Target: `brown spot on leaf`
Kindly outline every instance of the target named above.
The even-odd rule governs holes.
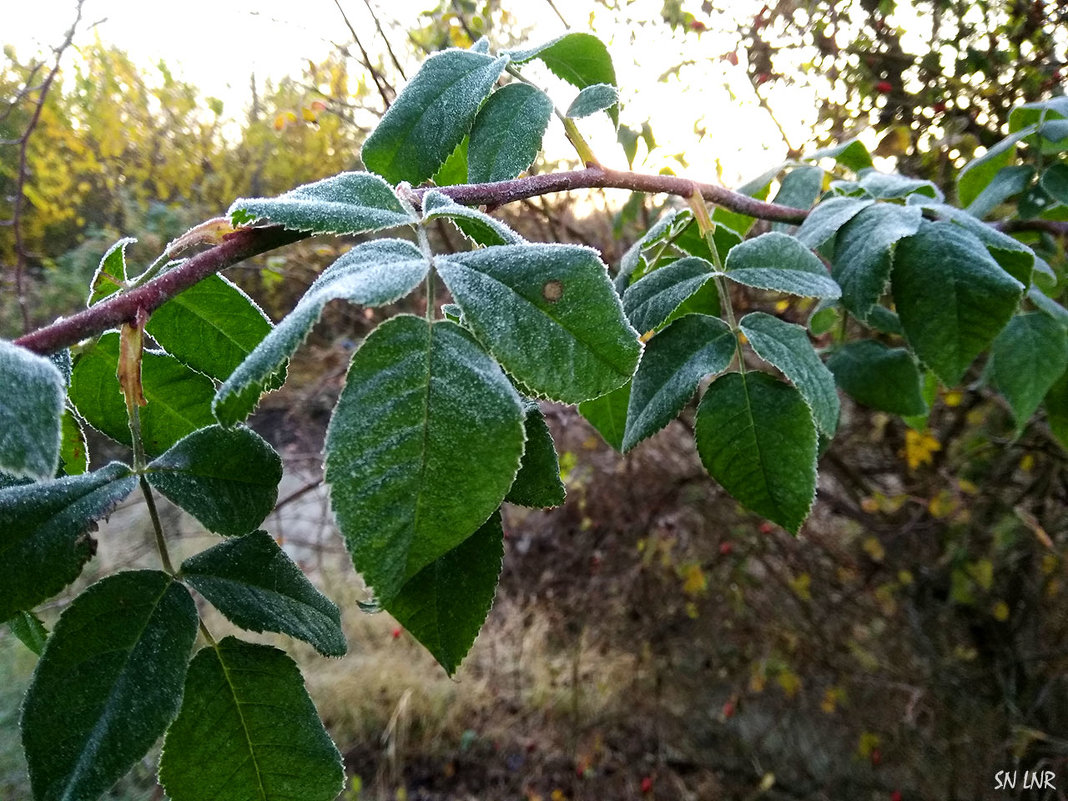
[[[543,297],[550,302],[554,303],[560,300],[563,294],[563,286],[560,281],[554,279],[545,283],[542,290]]]

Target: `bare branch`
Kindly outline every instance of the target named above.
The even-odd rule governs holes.
[[[355,29],[344,10],[339,0],[334,1],[361,54],[363,64],[370,73],[387,110],[390,106],[392,101],[391,95],[395,95],[395,90],[388,83],[379,71],[373,64]]]
[[[364,0],[364,3],[368,10],[375,24],[377,32],[382,38],[385,44],[386,48],[395,68],[403,81],[407,79],[402,66],[393,49],[389,40],[384,31],[378,16],[369,0]]]

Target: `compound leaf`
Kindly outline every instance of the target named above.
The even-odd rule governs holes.
[[[386,321],[367,337],[352,359],[345,387],[330,422],[326,440],[326,476],[337,521],[358,570],[375,590],[381,604],[386,606],[410,578],[471,535],[500,504],[517,474],[523,449],[523,409],[520,398],[502,371],[466,330],[449,321],[431,322],[403,314]]]
[[[340,754],[330,738],[306,690],[298,666],[283,652],[270,646],[247,643],[228,636],[215,646],[201,649],[190,663],[180,713],[167,733],[160,762],[160,781],[172,801],[288,801],[333,801],[343,789],[345,777]]]
[[[459,545],[424,568],[407,582],[396,597],[385,607],[437,660],[450,676],[454,674],[473,643],[491,608],[503,560],[503,533],[500,512],[496,511],[478,530]]]
[[[177,714],[198,619],[195,604],[188,591],[164,572],[146,571],[121,572],[102,579],[77,597],[60,617],[40,659],[22,709],[21,730],[34,797],[40,801],[89,801],[102,795],[149,750]]]
[[[0,489],[0,621],[20,610],[28,610],[59,592],[79,575],[84,565],[94,554],[96,544],[90,535],[96,521],[105,516],[136,487],[137,480],[126,465],[113,463],[94,472],[45,482],[12,486]]]
[[[681,410],[694,394],[701,379],[707,375],[721,372],[728,367],[736,351],[737,341],[729,326],[717,318],[700,314],[693,314],[677,319],[649,341],[634,376],[625,417],[625,429],[621,444],[623,452],[629,450],[667,425]]]
[[[256,433],[246,428],[227,429],[215,424],[189,434],[148,465],[145,477],[149,483],[177,505],[189,512],[209,530],[228,536],[245,534],[258,526],[273,508],[277,497],[277,487],[282,475],[281,461],[276,451]]]
[[[524,386],[551,399],[575,403],[604,394],[624,384],[634,371],[641,350],[636,334],[627,323],[618,297],[597,254],[589,248],[566,245],[522,245],[496,247],[440,257],[435,265],[457,303],[463,310],[465,322],[506,370]]]
[[[0,401],[0,470],[12,476],[44,480],[54,477],[58,466],[61,441],[61,418],[66,390],[64,377],[51,361],[12,343],[0,340],[0,385],[6,389]]]
[[[807,405],[798,391],[763,372],[727,373],[713,381],[701,402],[697,412],[695,437],[700,457],[708,473],[744,506],[796,534],[807,516],[815,497],[816,479],[817,432]]]
[[[483,101],[489,94],[508,61],[507,57],[494,58],[477,52],[450,49],[432,55],[424,61],[419,71],[398,96],[364,144],[361,156],[366,166],[392,183],[407,181],[414,185],[431,178],[468,133]]]
[[[274,198],[239,199],[232,204],[228,212],[235,226],[261,221],[267,221],[282,225],[288,229],[318,233],[351,234],[369,232],[415,223],[416,219],[401,205],[389,184],[377,175],[364,172],[345,172],[332,177],[298,187]]]
[[[366,306],[379,306],[393,302],[405,296],[425,278],[428,268],[427,260],[416,246],[409,242],[395,239],[380,239],[358,245],[346,253],[320,275],[293,309],[255,348],[218,390],[213,403],[215,414],[223,424],[231,425],[244,418],[249,409],[243,399],[250,388],[263,388],[284,366],[288,358],[297,350],[319,318],[327,301],[340,299]]]
[[[324,656],[343,656],[348,648],[340,623],[340,612],[333,602],[318,591],[269,534],[261,530],[223,542],[188,559],[181,565],[181,579],[200,593],[237,626],[254,632],[271,631],[284,633],[310,643]]]

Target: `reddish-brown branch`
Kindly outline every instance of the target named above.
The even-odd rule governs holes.
[[[75,344],[84,339],[126,322],[134,321],[139,311],[151,313],[168,300],[203,279],[245,259],[307,237],[307,233],[287,230],[277,226],[243,229],[229,235],[223,243],[191,258],[139,288],[115,296],[83,311],[19,338],[15,343],[37,353],[47,354]]]
[[[208,276],[248,258],[307,237],[308,233],[289,231],[277,226],[244,228],[228,236],[223,243],[193,257],[137,289],[122,294],[15,340],[17,344],[41,354],[51,353],[126,322],[134,321],[139,310],[151,312],[176,295]],[[444,187],[439,190],[462,204],[496,206],[554,192],[588,188],[617,188],[650,193],[664,193],[690,197],[696,189],[710,202],[760,219],[798,223],[806,217],[806,211],[757,200],[723,188],[672,176],[648,175],[592,167],[584,170],[530,176],[502,182]],[[420,200],[426,189],[412,191],[412,195]]]

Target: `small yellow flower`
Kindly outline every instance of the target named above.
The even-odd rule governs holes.
[[[905,446],[903,453],[910,469],[914,470],[925,464],[931,464],[933,460],[933,453],[941,450],[941,445],[929,430],[921,432],[910,429],[906,431]]]

